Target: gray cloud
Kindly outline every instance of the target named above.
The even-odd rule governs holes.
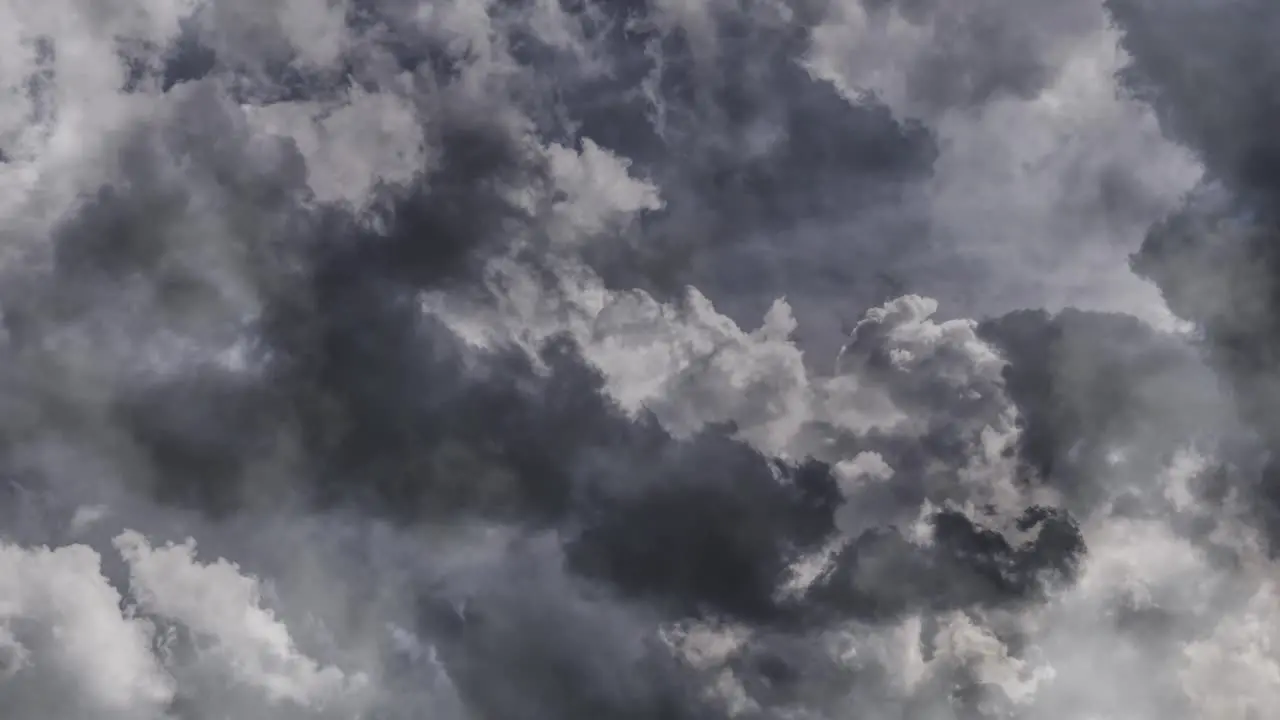
[[[0,268],[0,697],[5,718],[276,718],[891,718],[1247,717],[1270,707],[1277,659],[1265,635],[1276,622],[1267,486],[1269,256],[1259,254],[1269,187],[1255,157],[1260,135],[1239,132],[1256,97],[1224,86],[1221,114],[1203,115],[1166,50],[1182,41],[1183,11],[1131,3],[1092,3],[507,3],[307,0],[90,3],[63,0],[38,6],[0,2],[1,180],[5,252]],[[1207,184],[1151,232],[1137,266],[1161,287],[1168,307],[1122,261],[1204,172]],[[1255,32],[1224,15],[1223,42]]]

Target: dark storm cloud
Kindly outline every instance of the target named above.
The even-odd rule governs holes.
[[[1276,90],[1269,80],[1280,59],[1270,39],[1280,16],[1267,2],[1235,2],[1212,5],[1193,3],[1158,4],[1118,0],[1108,4],[1123,32],[1124,47],[1133,57],[1122,76],[1128,88],[1154,105],[1167,132],[1188,145],[1201,158],[1209,172],[1208,182],[1168,219],[1153,227],[1136,261],[1139,270],[1157,281],[1177,313],[1204,325],[1213,340],[1249,373],[1248,365],[1261,363],[1274,331],[1274,243],[1270,242],[1277,188],[1277,142],[1270,128],[1276,114]]]
[[[1063,492],[1074,511],[1087,514],[1115,500],[1116,486],[1108,468],[1117,462],[1117,453],[1129,454],[1123,462],[1162,463],[1188,441],[1210,443],[1232,434],[1233,410],[1218,392],[1218,380],[1203,363],[1200,353],[1177,337],[1164,334],[1129,316],[1068,310],[1054,316],[1042,311],[1021,311],[984,322],[979,331],[1010,360],[1003,374],[1010,397],[1018,405],[1021,427],[1018,450],[1029,467],[1029,481],[1049,483]],[[1148,492],[1134,484],[1125,483],[1122,492]],[[1137,473],[1141,477],[1150,476],[1156,469],[1153,465]]]
[[[1279,63],[1272,40],[1280,17],[1269,3],[1248,0],[1220,3],[1179,2],[1166,4],[1133,0],[1110,0],[1106,5],[1123,32],[1123,44],[1133,59],[1122,75],[1128,86],[1152,103],[1168,131],[1199,154],[1214,177],[1235,185],[1239,191],[1274,191],[1279,166],[1276,141],[1270,127],[1275,111],[1276,91],[1268,79]]]
[[[927,177],[938,150],[929,130],[911,118],[898,116],[873,96],[852,102],[803,65],[814,25],[823,19],[826,8],[799,4],[781,10],[763,2],[737,6],[706,5],[713,19],[706,31],[659,32],[663,18],[623,3],[595,4],[601,31],[598,41],[614,72],[576,84],[556,80],[553,120],[634,161],[636,172],[662,187],[666,208],[643,219],[639,236],[591,248],[588,257],[612,287],[644,287],[667,299],[677,296],[685,285],[697,286],[739,323],[761,314],[773,296],[806,297],[816,288],[859,296],[847,302],[868,305],[883,299],[873,290],[863,298],[856,257],[905,255],[920,251],[918,224],[905,209],[908,186]]]
[[[1079,529],[1069,515],[1048,508],[1030,508],[1016,522],[1020,531],[1036,530],[1035,539],[1015,548],[1002,534],[982,527],[960,512],[944,511],[931,518],[933,542],[924,548],[912,542],[896,530],[866,532],[836,557],[834,571],[813,589],[815,602],[858,617],[885,619],[923,612],[934,613],[1036,601],[1055,585],[1069,582],[1085,549]]]
[[[1273,75],[1280,62],[1273,38],[1280,14],[1270,3],[1254,2],[1159,4],[1118,0],[1107,4],[1123,31],[1123,44],[1133,58],[1121,77],[1129,89],[1155,107],[1166,132],[1192,149],[1204,163],[1209,177],[1174,214],[1152,227],[1134,261],[1135,269],[1157,282],[1173,311],[1199,325],[1215,363],[1229,379],[1242,411],[1270,449],[1279,437],[1280,421],[1274,411],[1277,395],[1277,280],[1280,264],[1276,252],[1277,218],[1275,210],[1280,193],[1280,150],[1272,127],[1280,115]],[[1253,490],[1265,518],[1274,515],[1274,472],[1265,472]]]
[[[502,196],[500,187],[536,184],[542,170],[525,162],[520,147],[494,130],[446,126],[438,131],[445,146],[428,186],[394,197],[379,234],[336,210],[312,209],[300,152],[283,140],[256,145],[239,110],[218,97],[216,80],[176,87],[177,111],[123,141],[119,176],[58,227],[48,273],[18,285],[9,312],[11,351],[28,373],[52,373],[51,401],[65,405],[62,415],[36,417],[34,431],[63,443],[96,446],[160,502],[224,518],[299,496],[318,507],[356,508],[404,523],[485,521],[564,530],[572,569],[615,591],[684,615],[725,614],[759,621],[777,613],[773,596],[789,560],[829,534],[838,494],[826,466],[805,468],[795,491],[774,475],[793,471],[718,433],[678,442],[650,421],[633,422],[602,394],[600,381],[567,343],[553,344],[542,357],[549,370],[539,374],[522,354],[505,353],[480,361],[456,338],[421,315],[413,293],[427,288],[467,286],[510,224],[534,221]],[[578,601],[571,589],[581,582],[555,574],[553,557],[533,558],[534,586],[518,599],[482,592],[469,598],[461,633],[439,635],[441,657],[468,705],[506,717],[555,717],[582,712],[601,717],[693,717],[700,702],[664,650],[636,648],[614,658],[601,633],[648,632],[651,624],[628,628],[606,601]],[[242,367],[208,360],[147,371],[136,352],[170,335],[203,344],[243,343]],[[83,378],[47,342],[68,330],[106,338]],[[523,617],[540,603],[585,636],[581,643]],[[654,656],[655,678],[633,681],[635,653]],[[68,490],[56,477],[43,479],[55,492]],[[178,708],[201,706],[189,697]],[[436,638],[434,622],[421,629]],[[651,463],[665,457],[666,472]]]

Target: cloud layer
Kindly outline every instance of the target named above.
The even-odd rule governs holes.
[[[1280,11],[1259,2],[821,0],[783,1],[172,0],[0,2],[0,719],[210,720],[225,717],[504,720],[782,718],[1254,719],[1280,698],[1280,596],[1274,584],[1276,399],[1273,104],[1266,79],[1280,57],[1268,41]]]

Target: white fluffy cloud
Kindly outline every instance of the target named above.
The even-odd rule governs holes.
[[[173,681],[152,652],[153,626],[146,620],[124,615],[121,594],[103,577],[99,555],[86,546],[29,549],[0,544],[0,634],[4,647],[5,667],[2,684],[7,712],[23,719],[56,715],[64,717],[159,718],[174,695]]]
[[[8,717],[105,717],[126,720],[167,717],[174,703],[215,711],[268,712],[290,717],[298,713],[350,713],[360,706],[370,679],[317,662],[299,650],[289,629],[265,606],[259,581],[223,559],[205,565],[195,558],[193,543],[153,548],[139,533],[129,530],[115,537],[115,545],[129,570],[123,593],[104,575],[102,555],[87,545],[27,549],[7,544],[0,546],[0,642],[5,666],[0,685]]]
[[[430,160],[423,130],[411,100],[393,93],[372,93],[351,87],[339,102],[327,104],[312,102],[280,102],[246,108],[251,125],[264,134],[286,137],[294,142],[305,159],[309,185],[317,200],[328,203],[346,203],[356,210],[363,210],[371,200],[378,183],[401,186],[430,171]]]
[[[154,549],[137,533],[127,532],[114,541],[130,568],[130,588],[142,612],[174,622],[194,635],[196,644],[205,646],[201,650],[226,668],[235,680],[259,690],[271,701],[286,701],[306,706],[321,706],[341,695],[353,681],[358,685],[362,678],[348,679],[339,668],[322,666],[297,650],[287,628],[263,607],[257,579],[242,576],[236,566],[222,559],[203,566],[194,560],[194,543]]]

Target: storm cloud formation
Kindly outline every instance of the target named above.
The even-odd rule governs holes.
[[[1280,590],[1274,583],[1280,527],[1278,316],[1280,161],[1273,138],[1276,7],[1262,1],[936,0],[437,0],[0,0],[0,719],[422,718],[467,720],[1161,718],[1252,720],[1280,703]]]

